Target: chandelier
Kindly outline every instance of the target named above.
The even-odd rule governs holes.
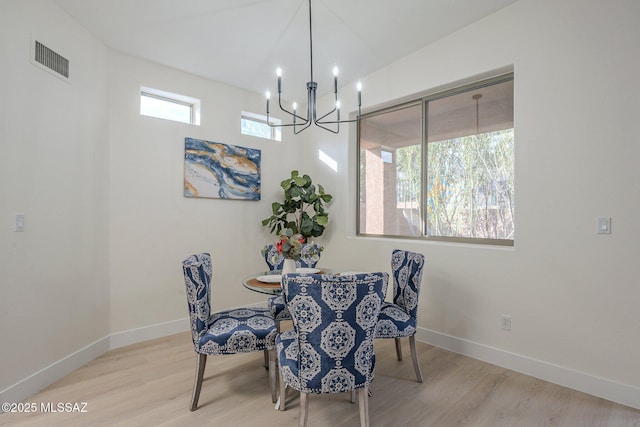
[[[312,29],[311,6],[311,0],[309,0],[309,31],[310,53],[310,81],[306,82],[307,92],[307,109],[306,118],[297,114],[297,105],[294,101],[291,112],[283,107],[281,99],[282,85],[282,71],[280,67],[276,71],[277,79],[278,101],[278,105],[280,109],[291,117],[292,122],[283,124],[274,124],[269,121],[270,105],[271,92],[266,91],[266,104],[267,122],[270,127],[292,127],[295,135],[306,129],[313,124],[321,128],[337,134],[339,131],[340,124],[355,122],[359,120],[361,113],[361,83],[357,82],[357,99],[358,113],[355,119],[351,120],[340,120],[340,102],[338,98],[338,67],[333,67],[334,85],[334,108],[323,116],[319,117],[317,115],[316,93],[317,85],[313,78],[313,50]]]

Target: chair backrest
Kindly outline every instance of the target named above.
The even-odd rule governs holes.
[[[418,298],[422,279],[422,275],[424,264],[424,256],[418,253],[395,249],[392,254],[391,264],[394,283],[394,289],[393,302],[409,314],[412,318],[417,319],[418,303]]]
[[[315,268],[320,259],[321,252],[324,248],[317,244],[307,244],[302,244],[301,254],[300,259],[296,263],[298,267]]]
[[[187,299],[194,347],[198,349],[200,336],[206,332],[210,316],[210,286],[212,270],[211,256],[208,253],[194,254],[183,261],[183,268]]]
[[[296,266],[300,267],[315,268],[320,258],[321,251],[323,250],[323,247],[317,244],[303,244],[302,246],[300,259],[296,261]],[[282,270],[284,261],[284,256],[276,250],[275,244],[265,245],[265,247],[261,250],[269,270]]]
[[[266,245],[262,250],[262,253],[269,269],[270,270],[281,270],[283,266],[284,261],[284,257],[280,252],[279,254],[274,244]]]
[[[376,325],[381,306],[384,300],[388,281],[388,273],[370,273],[344,276],[313,274],[288,274],[283,277],[283,289],[298,341],[299,379],[303,392],[312,393],[336,393],[368,386],[374,376],[375,357],[373,343]]]

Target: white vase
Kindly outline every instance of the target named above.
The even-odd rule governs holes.
[[[286,259],[285,257],[281,274],[284,275],[290,273],[295,273],[296,271],[296,265],[295,260],[291,259]]]

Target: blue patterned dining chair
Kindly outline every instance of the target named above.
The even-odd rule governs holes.
[[[284,256],[278,252],[275,245],[271,244],[269,245],[265,245],[261,252],[268,267],[269,271],[277,270],[281,270],[283,266],[284,260]]]
[[[302,245],[300,259],[296,261],[297,267],[308,268],[315,268],[321,257],[321,253],[324,249],[323,247],[317,244],[313,243],[306,243]]]
[[[320,255],[324,248],[316,244],[304,244],[302,247],[300,260],[295,261],[297,267],[315,268],[320,259]],[[284,320],[292,320],[282,295],[276,295],[269,298],[267,302],[268,307],[275,319],[279,331],[280,329],[280,322]],[[284,257],[278,253],[274,245],[268,245],[262,250],[270,270],[281,270],[284,261]]]
[[[280,392],[277,408],[284,411],[286,404],[286,386],[300,391],[300,405],[299,426],[306,426],[308,415],[308,394],[351,392],[358,390],[361,426],[369,426],[368,403],[368,388],[374,377],[375,354],[373,345],[379,312],[384,301],[388,280],[388,273],[370,273],[353,275],[287,274],[283,279],[283,292],[292,317],[293,329],[278,334],[276,340],[280,378]]]
[[[277,393],[276,380],[275,339],[277,332],[273,317],[267,308],[239,308],[211,313],[210,307],[212,264],[210,255],[206,253],[192,255],[183,262],[183,268],[193,343],[195,351],[198,355],[195,380],[190,408],[193,412],[197,407],[205,368],[208,355],[225,355],[257,351],[268,351],[269,381],[273,403],[276,403]]]
[[[409,337],[410,349],[417,381],[421,383],[423,379],[415,346],[415,336],[417,324],[418,300],[424,264],[424,255],[417,253],[395,249],[392,254],[391,264],[393,277],[393,303],[385,302],[382,307],[376,329],[376,338],[395,338],[397,360],[402,361],[401,337]]]

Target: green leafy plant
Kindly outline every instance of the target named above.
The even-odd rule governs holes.
[[[326,193],[321,185],[314,186],[311,178],[307,175],[300,176],[298,170],[293,170],[290,177],[280,183],[284,193],[284,202],[272,202],[272,215],[262,221],[262,225],[270,227],[270,232],[280,235],[282,230],[287,229],[291,230],[291,234],[301,234],[306,240],[310,237],[319,237],[324,233],[329,214],[325,211],[324,204],[332,201],[332,196]]]

